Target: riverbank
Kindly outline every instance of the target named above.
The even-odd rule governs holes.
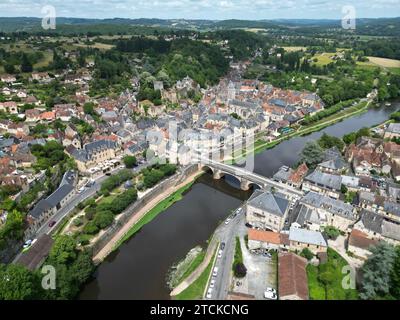
[[[155,196],[131,217],[128,221],[108,242],[98,253],[94,255],[93,260],[96,264],[101,263],[109,254],[115,250],[135,233],[144,225],[152,220],[160,213],[165,210],[168,206],[172,205],[171,200],[179,201],[182,197],[182,194],[191,187],[192,183],[200,176],[200,172],[197,170],[182,181]],[[149,217],[145,218],[148,213],[150,213]],[[173,198],[168,199],[169,197]]]
[[[300,126],[297,130],[290,133],[270,142],[264,141],[260,139],[255,141],[253,150],[247,150],[238,154],[227,160],[227,162],[231,163],[235,163],[241,160],[244,160],[248,155],[252,154],[256,154],[262,152],[266,150],[271,149],[278,145],[282,142],[290,139],[297,136],[302,136],[310,134],[319,131],[336,123],[345,119],[367,112],[372,102],[371,100],[367,102],[364,101],[356,105],[357,106],[350,107],[333,115],[319,121],[311,125],[304,127]]]
[[[185,192],[192,187],[194,181],[193,181],[182,187],[160,202],[156,205],[141,218],[138,222],[134,224],[132,228],[118,241],[113,249],[113,251],[117,250],[120,245],[121,245],[130,238],[137,232],[146,224],[150,222],[169,207],[178,201],[182,199]],[[198,178],[197,176],[194,180]]]
[[[208,250],[207,258],[203,262],[190,277],[171,292],[171,297],[175,300],[199,300],[203,298],[207,284],[210,278],[212,269],[215,263],[217,257],[217,253],[218,243],[215,241],[213,246],[210,245],[211,250]]]

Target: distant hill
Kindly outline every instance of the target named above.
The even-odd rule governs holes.
[[[133,26],[154,27],[195,30],[232,29],[242,28],[265,29],[271,30],[272,29],[295,29],[308,31],[317,29],[322,32],[337,28],[341,28],[341,20],[317,19],[286,19],[264,20],[239,20],[235,19],[218,21],[212,20],[161,19],[149,19],[145,18],[135,19],[116,18],[110,19],[91,19],[71,18],[59,17],[57,21],[58,26],[62,26],[63,33],[68,31],[67,26],[98,26],[105,25],[114,26],[111,30],[119,30],[118,26]],[[357,29],[355,33],[359,34],[372,35],[400,36],[400,16],[399,18],[357,19]],[[0,18],[0,32],[31,31],[41,31],[41,18],[35,18],[25,17],[5,18]],[[71,28],[72,32],[76,32],[76,28]]]

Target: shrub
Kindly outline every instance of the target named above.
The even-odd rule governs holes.
[[[82,225],[83,223],[82,219],[80,218],[76,218],[75,220],[74,218],[73,225],[77,227],[78,227]]]
[[[305,258],[309,261],[314,257],[314,254],[307,248],[305,248],[301,251],[300,256],[301,256]]]
[[[247,269],[243,263],[239,262],[234,265],[234,273],[235,277],[240,278],[241,278],[245,277],[247,273]]]
[[[336,240],[337,238],[340,234],[340,230],[332,226],[326,226],[323,232],[329,239]]]
[[[92,220],[94,216],[95,212],[96,214],[96,209],[91,207],[89,207],[85,209],[85,218],[88,220]]]
[[[83,232],[88,234],[90,235],[94,235],[98,233],[99,231],[99,229],[94,222],[95,221],[89,221],[85,226],[83,229]]]
[[[113,223],[114,217],[111,211],[103,211],[96,213],[96,214],[93,220],[94,223],[98,228],[103,229],[107,228],[109,226]]]

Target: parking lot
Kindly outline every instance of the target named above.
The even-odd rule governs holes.
[[[246,247],[243,239],[241,239],[243,257],[243,261],[247,269],[247,274],[245,278],[241,279],[233,279],[233,291],[253,295],[258,300],[264,300],[264,293],[267,287],[277,289],[277,282],[276,275],[277,267],[272,259],[261,254],[257,254],[251,253]]]

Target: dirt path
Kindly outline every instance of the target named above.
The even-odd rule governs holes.
[[[215,239],[214,237],[207,249],[207,252],[205,257],[202,263],[198,266],[194,272],[193,272],[183,281],[175,288],[173,290],[170,294],[171,296],[175,296],[179,294],[187,288],[200,277],[200,276],[207,267],[211,260],[215,251],[216,245],[219,243],[213,239]]]
[[[178,190],[188,184],[194,181],[198,177],[199,171],[196,171],[182,182],[157,195],[141,209],[134,214],[131,218],[113,237],[93,258],[93,261],[97,264],[104,260],[111,252],[120,239],[125,236],[126,233],[143,217],[154,207],[160,202],[165,199]]]

